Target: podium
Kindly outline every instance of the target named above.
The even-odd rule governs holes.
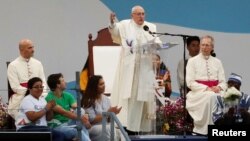
[[[156,131],[156,118],[155,87],[155,82],[156,84],[155,73],[153,67],[153,62],[152,58],[154,54],[156,54],[158,49],[161,48],[161,44],[149,43],[135,46],[122,46],[119,62],[117,66],[116,74],[115,79],[113,85],[113,90],[111,96],[111,102],[114,106],[118,105],[118,107],[122,106],[123,107],[120,113],[117,115],[123,126],[127,127],[128,130],[131,130],[130,127],[134,129],[131,131],[139,131],[151,133]]]

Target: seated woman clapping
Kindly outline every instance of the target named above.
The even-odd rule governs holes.
[[[35,78],[31,78],[28,82],[28,89],[24,98],[21,102],[20,107],[20,109],[16,119],[15,124],[18,132],[19,131],[25,131],[30,132],[35,131],[44,132],[51,131],[52,135],[53,141],[61,141],[65,140],[64,135],[62,132],[56,131],[48,127],[47,128],[47,123],[46,119],[48,120],[52,119],[53,114],[53,110],[52,110],[55,106],[56,105],[55,101],[51,101],[47,103],[45,99],[42,95],[43,89],[44,88],[41,79],[37,77],[33,77]]]
[[[106,96],[104,95],[105,87],[105,83],[101,75],[93,75],[89,80],[86,89],[85,93],[83,95],[82,102],[82,106],[88,114],[89,116],[89,121],[91,122],[92,126],[89,130],[89,134],[92,141],[101,141],[106,140],[104,141],[110,140],[110,126],[106,126],[106,132],[102,137],[102,126],[101,124],[103,116],[102,117],[102,112],[113,112],[116,114],[120,113],[121,107],[119,109],[117,106],[113,107],[111,105],[110,99]]]

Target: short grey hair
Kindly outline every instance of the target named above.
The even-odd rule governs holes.
[[[202,40],[206,38],[211,39],[212,43],[212,46],[214,46],[214,38],[213,37],[209,35],[204,35],[206,36],[201,37],[201,41]]]
[[[138,5],[137,5],[133,7],[132,6],[131,13],[134,13],[136,9],[140,8],[144,10],[144,8],[142,6]]]

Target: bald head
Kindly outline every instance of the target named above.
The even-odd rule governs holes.
[[[131,16],[134,21],[137,25],[143,25],[145,17],[145,12],[143,8],[144,7],[142,7],[138,5],[136,6],[134,6],[131,11]]]
[[[33,56],[34,52],[34,46],[32,41],[28,39],[22,39],[19,43],[19,47],[20,55],[26,59],[28,59]]]

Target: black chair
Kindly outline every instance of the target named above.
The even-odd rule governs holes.
[[[9,129],[15,129],[15,120],[10,116],[8,116],[8,120],[7,127]],[[10,98],[14,93],[14,92],[11,87],[9,81],[7,77],[7,83],[8,87],[7,85],[8,91],[8,101]],[[8,66],[10,63],[11,62],[6,62],[7,66],[8,69]]]

